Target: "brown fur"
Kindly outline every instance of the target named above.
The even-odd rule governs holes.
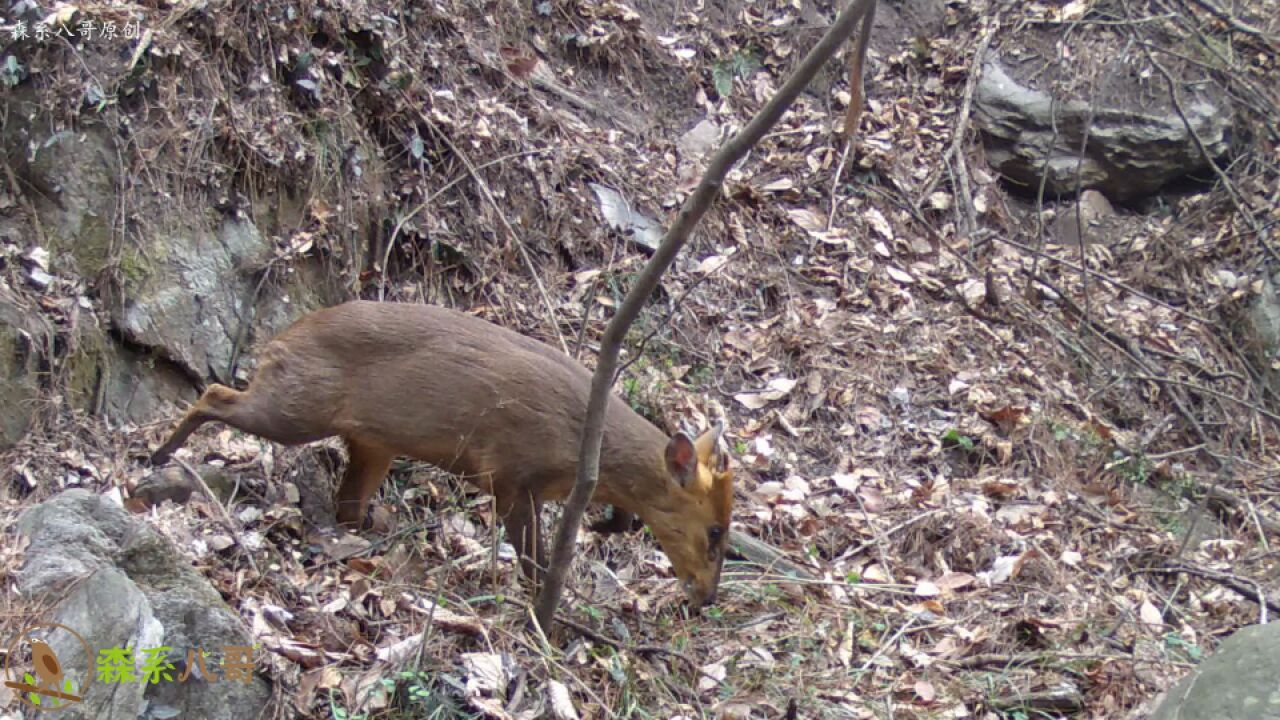
[[[350,461],[337,493],[339,522],[359,525],[394,456],[411,456],[458,474],[493,495],[511,541],[521,553],[523,572],[536,580],[545,564],[538,519],[542,502],[566,498],[575,480],[581,428],[592,377],[583,367],[545,345],[517,333],[457,311],[425,305],[355,301],[304,316],[264,347],[255,377],[243,393],[215,383],[206,390],[151,461],[162,464],[204,421],[217,420],[276,442],[293,445],[340,435],[347,443]],[[668,555],[692,604],[701,605],[714,601],[731,516],[733,479],[718,445],[719,429],[710,430],[694,441],[680,433],[671,439],[611,395],[603,440],[599,485],[592,501],[608,503],[645,520]]]

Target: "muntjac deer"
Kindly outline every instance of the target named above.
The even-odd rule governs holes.
[[[591,376],[581,365],[544,344],[481,319],[449,309],[414,304],[355,301],[306,315],[269,342],[259,355],[259,368],[245,391],[212,383],[150,460],[161,465],[205,422],[215,420],[278,443],[294,445],[340,435],[346,443],[350,460],[337,491],[337,521],[349,526],[362,524],[370,501],[396,456],[410,456],[459,475],[493,496],[510,540],[520,553],[522,572],[536,584],[546,566],[539,511],[544,501],[566,499],[574,483]],[[722,424],[693,439],[681,432],[670,438],[611,395],[603,439],[599,483],[592,501],[611,504],[624,522],[628,513],[639,516],[650,528],[670,560],[689,601],[695,608],[714,602],[727,541],[733,497],[732,476],[719,442]]]

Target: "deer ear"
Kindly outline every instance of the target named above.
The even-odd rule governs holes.
[[[687,488],[697,476],[698,456],[697,449],[694,442],[683,432],[679,432],[670,439],[665,451],[665,459],[668,470],[676,482],[683,487]]]
[[[713,458],[718,454],[720,439],[724,430],[724,423],[721,419],[711,428],[700,435],[695,442],[697,458],[704,464],[714,467]]]

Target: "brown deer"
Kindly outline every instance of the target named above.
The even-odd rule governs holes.
[[[295,445],[340,435],[346,444],[350,460],[337,491],[337,521],[357,527],[365,520],[368,504],[396,456],[410,456],[456,474],[492,495],[510,540],[520,553],[522,573],[537,584],[546,565],[539,518],[544,501],[566,499],[574,483],[591,375],[581,365],[544,344],[481,319],[446,308],[414,304],[355,301],[306,315],[269,342],[259,355],[259,368],[245,391],[212,383],[150,460],[163,465],[200,425],[213,419],[280,444]],[[733,498],[732,475],[720,446],[721,424],[694,439],[680,432],[669,438],[615,396],[610,399],[602,447],[599,483],[592,501],[614,505],[618,519],[632,513],[648,525],[672,563],[688,601],[696,608],[714,602],[727,542]]]

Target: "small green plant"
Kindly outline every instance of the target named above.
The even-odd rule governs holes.
[[[755,52],[744,50],[739,50],[725,59],[720,60],[713,64],[711,72],[714,85],[718,94],[723,98],[728,97],[732,91],[734,79],[748,77],[761,67],[761,63]]]
[[[639,382],[638,378],[632,377],[624,377],[622,383],[625,397],[630,405],[635,408],[637,404],[637,398],[639,394]]]
[[[714,375],[713,367],[699,364],[690,369],[685,377],[685,381],[688,386],[696,390],[700,390],[705,389],[711,386]]]
[[[1203,651],[1197,646],[1188,642],[1177,633],[1171,632],[1164,636],[1165,645],[1169,650],[1183,653],[1187,658],[1193,662],[1199,662],[1203,656]]]
[[[952,446],[959,447],[967,452],[971,452],[975,449],[976,445],[973,439],[961,433],[958,429],[953,428],[946,431],[941,438],[945,446]]]
[[[1158,527],[1174,536],[1179,536],[1186,530],[1184,525],[1177,516],[1170,514],[1160,514],[1155,516],[1155,520]]]
[[[1047,424],[1056,442],[1063,442],[1069,439],[1073,439],[1075,436],[1070,427],[1057,421],[1049,420]]]
[[[424,702],[432,698],[432,684],[430,676],[418,669],[417,671],[402,671],[399,675],[400,679],[405,685],[406,695],[410,701]]]
[[[383,687],[396,697],[396,710],[380,717],[399,720],[418,719],[433,720],[469,720],[479,716],[466,709],[458,694],[464,687],[458,680],[446,674],[435,674],[419,669],[402,671],[393,679],[389,678],[382,681]]]
[[[335,691],[331,688],[329,691],[330,711],[332,720],[367,720],[367,715],[363,713],[351,713],[340,705],[338,700],[335,696]]]
[[[1126,481],[1135,485],[1148,483],[1153,466],[1152,462],[1142,454],[1127,455],[1117,450],[1113,455],[1115,461],[1112,465],[1113,470]]]

